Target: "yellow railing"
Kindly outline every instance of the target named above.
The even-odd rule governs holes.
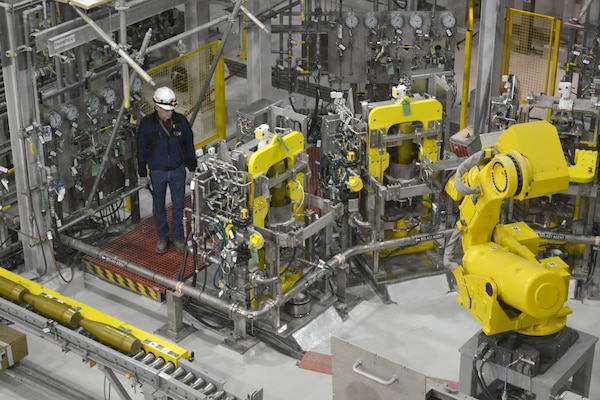
[[[561,21],[553,17],[510,8],[505,10],[505,22],[503,40],[502,75],[513,74],[518,78],[520,86],[520,99],[524,100],[533,92],[543,93],[550,96],[554,95],[556,76],[558,64],[558,54],[560,39]]]
[[[145,113],[153,112],[152,96],[155,89],[161,86],[171,87],[177,95],[177,104],[176,111],[185,115],[189,118],[193,112],[199,97],[203,85],[208,76],[212,62],[217,52],[220,41],[212,43],[171,60],[147,71],[156,83],[155,87],[145,84],[142,93],[144,103],[142,109]],[[194,134],[194,142],[197,147],[219,138],[223,140],[226,136],[226,116],[224,60],[222,55],[213,74],[210,85],[202,101],[200,109],[192,127]]]

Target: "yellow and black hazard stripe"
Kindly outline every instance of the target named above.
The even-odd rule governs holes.
[[[103,279],[119,285],[125,288],[158,301],[164,301],[162,292],[159,291],[158,288],[146,285],[124,276],[116,272],[99,265],[95,264],[89,260],[84,260],[84,262],[87,272],[95,275]]]

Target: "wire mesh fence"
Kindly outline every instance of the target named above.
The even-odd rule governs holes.
[[[533,92],[542,93],[553,96],[558,58],[558,50],[560,39],[560,21],[552,17],[515,9],[507,9],[505,19],[503,41],[502,74],[514,74],[518,78],[520,86],[519,95],[522,101]]]
[[[144,85],[142,93],[143,102],[142,111],[147,114],[153,112],[153,105],[152,96],[155,89],[162,86],[167,86],[173,89],[177,97],[176,111],[190,118],[193,114],[198,102],[204,84],[209,77],[211,66],[215,58],[219,44],[217,41],[171,60],[147,71],[156,83],[154,87],[148,84]],[[226,123],[224,69],[224,59],[222,55],[217,64],[209,85],[200,103],[200,108],[193,122],[194,142],[197,147],[218,138],[225,138]]]

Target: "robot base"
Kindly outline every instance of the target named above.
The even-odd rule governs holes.
[[[489,336],[482,332],[480,333],[478,346],[493,351],[493,355],[488,358],[487,362],[492,362],[501,366],[510,366],[510,368],[525,375],[533,377],[546,372],[556,361],[560,359],[579,338],[579,332],[566,326],[558,332],[552,335],[543,336],[537,337],[525,335],[514,332],[507,332]],[[516,361],[521,357],[532,362],[520,362]]]
[[[536,376],[531,375],[531,370],[522,369],[518,370],[510,368],[523,362],[518,362],[520,356],[528,357],[529,355],[515,352],[515,347],[502,347],[515,338],[508,337],[509,342],[493,338],[497,347],[493,349],[511,357],[517,356],[514,360],[502,360],[502,355],[490,357],[483,366],[477,367],[477,360],[482,357],[480,344],[482,336],[481,332],[476,334],[460,348],[461,358],[459,380],[459,392],[478,398],[483,394],[481,386],[483,383],[488,388],[502,388],[506,381],[506,386],[522,389],[526,393],[536,395],[535,400],[549,400],[555,398],[566,389],[585,397],[589,395],[595,345],[598,338],[570,328],[564,328],[564,334],[558,336],[554,335],[555,345],[563,345],[573,338],[577,338],[568,349],[557,350],[563,353],[554,363],[547,367]],[[546,353],[552,346],[546,341],[537,352]]]

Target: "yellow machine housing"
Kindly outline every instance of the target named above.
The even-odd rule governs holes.
[[[253,224],[265,228],[265,221],[270,205],[280,206],[285,196],[294,201],[300,201],[303,197],[303,188],[304,176],[303,172],[292,173],[290,177],[283,182],[275,184],[270,190],[270,197],[263,194],[257,194],[256,179],[260,176],[267,176],[274,181],[286,172],[294,167],[296,155],[305,150],[305,143],[303,134],[297,131],[293,131],[283,136],[275,134],[267,145],[257,150],[248,159],[248,172],[251,178],[250,192],[248,202],[249,206],[253,208]],[[294,213],[301,213],[301,209],[294,209]]]
[[[569,266],[557,257],[538,260],[539,238],[525,223],[505,225],[499,224],[500,209],[504,200],[510,198],[521,200],[556,193],[567,189],[569,184],[569,172],[556,129],[549,122],[537,121],[512,126],[500,135],[497,143],[484,149],[486,156],[482,164],[474,167],[461,178],[471,187],[479,186],[479,193],[465,196],[460,206],[460,219],[457,225],[461,231],[464,254],[462,265],[452,270],[459,288],[458,303],[466,307],[481,324],[484,332],[488,335],[511,331],[533,336],[543,336],[558,332],[566,323],[566,315],[572,311],[563,305],[566,300],[569,282]]]
[[[251,178],[250,190],[248,204],[253,210],[253,225],[261,227],[266,227],[265,221],[270,210],[285,205],[286,199],[292,202],[292,212],[297,219],[302,218],[304,191],[304,172],[295,169],[297,155],[305,150],[305,142],[303,134],[297,131],[293,131],[283,135],[275,134],[264,147],[258,149],[248,158],[248,172]],[[303,275],[299,272],[295,272],[295,267],[287,268],[283,264],[278,270],[283,271],[287,270],[286,274],[280,276],[284,292],[293,285]],[[259,177],[268,177],[269,190],[259,187]],[[258,251],[259,257],[259,267],[264,267],[264,248]],[[252,303],[252,307],[256,308],[260,299],[255,299]]]
[[[596,169],[598,154],[598,152],[594,150],[576,149],[574,159],[574,165],[569,166],[569,170],[571,178],[571,182],[584,184],[593,182],[596,174]]]
[[[370,143],[368,150],[368,168],[369,174],[377,179],[379,183],[383,183],[383,175],[390,163],[390,155],[386,144],[382,148],[373,145],[372,136],[375,130],[384,130],[386,134],[392,126],[400,125],[400,133],[409,134],[413,132],[408,127],[407,123],[418,122],[422,123],[424,129],[428,129],[431,123],[442,119],[443,106],[438,100],[431,98],[418,101],[406,96],[399,101],[391,104],[381,105],[373,108],[368,114],[368,143]],[[439,149],[436,138],[422,137],[421,152],[431,161],[439,161]],[[401,154],[397,155],[401,160],[406,158],[405,153],[410,152],[411,140],[406,140],[399,144],[397,151]]]
[[[390,165],[392,157],[390,151],[394,150],[393,157],[398,165],[413,168],[413,142],[418,141],[419,147],[418,160],[424,157],[433,162],[440,160],[440,151],[437,135],[420,135],[424,132],[416,134],[414,123],[421,123],[423,132],[434,131],[434,123],[443,118],[443,106],[439,101],[433,98],[425,99],[414,99],[408,96],[404,96],[394,103],[378,105],[370,110],[368,116],[368,140],[369,146],[367,151],[368,171],[380,184],[384,184],[384,176]],[[421,233],[419,230],[409,229],[409,224],[402,218],[394,221],[389,221],[386,225],[385,239],[392,239]],[[433,248],[433,241],[428,241],[401,249],[389,248],[389,254],[398,255],[424,251]],[[425,218],[431,215],[428,205],[426,201],[418,203],[425,205],[421,218]],[[394,140],[389,134],[390,128],[398,126],[398,134]],[[384,131],[385,139],[380,141],[374,137]],[[385,252],[380,255],[385,258]],[[373,210],[366,210],[367,214]]]

